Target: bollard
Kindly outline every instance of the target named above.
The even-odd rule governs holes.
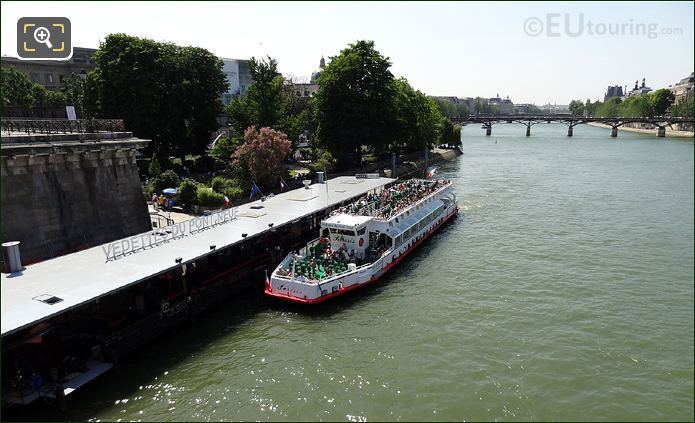
[[[6,258],[5,263],[6,268],[4,270],[9,273],[15,273],[23,271],[20,254],[19,247],[20,241],[12,241],[10,242],[1,243],[3,248],[4,246],[6,254],[5,257]]]

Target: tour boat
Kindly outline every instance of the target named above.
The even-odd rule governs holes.
[[[365,195],[355,202],[335,210],[320,224],[320,237],[310,242],[300,251],[289,253],[266,280],[265,293],[269,296],[290,301],[307,304],[319,303],[376,281],[446,222],[458,213],[458,205],[450,180],[410,179]]]

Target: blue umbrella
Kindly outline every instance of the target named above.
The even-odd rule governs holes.
[[[167,188],[162,191],[165,194],[171,195],[175,195],[177,194],[177,190],[174,188]]]

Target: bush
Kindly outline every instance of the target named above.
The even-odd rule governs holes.
[[[314,172],[323,171],[327,172],[331,172],[335,169],[336,161],[334,157],[326,150],[320,149],[316,149],[313,162],[307,166],[311,170]]]
[[[236,186],[228,186],[223,190],[223,194],[231,201],[233,201],[240,198],[244,195],[244,191],[240,187]]]
[[[205,187],[198,187],[197,191],[196,202],[199,205],[205,207],[218,207],[224,205],[224,195],[214,192],[211,188]]]
[[[157,191],[160,191],[167,188],[173,188],[177,187],[180,183],[180,179],[176,173],[171,170],[167,170],[158,177],[152,179],[152,183]]]
[[[195,202],[197,195],[198,186],[195,181],[189,179],[185,179],[178,187],[177,192],[178,190],[177,196],[180,202],[188,206]]]
[[[233,188],[237,188],[241,189],[240,183],[238,180],[234,179],[225,178],[221,176],[217,176],[211,179],[210,185],[213,190],[218,193],[224,193],[228,189]]]

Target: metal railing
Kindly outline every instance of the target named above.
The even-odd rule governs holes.
[[[125,132],[125,127],[122,119],[80,119],[76,120],[56,119],[24,119],[2,118],[2,131],[7,133],[8,135],[13,133],[40,134],[92,133],[101,132]]]

